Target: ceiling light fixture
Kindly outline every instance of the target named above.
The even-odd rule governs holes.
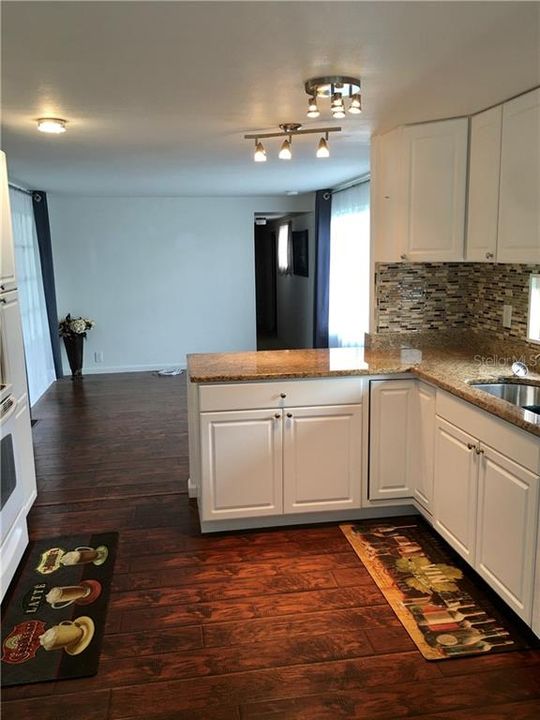
[[[350,104],[348,110],[349,113],[354,114],[361,114],[362,110],[361,97],[359,93],[356,93],[351,96]]]
[[[341,132],[342,127],[329,127],[302,129],[302,125],[298,123],[284,123],[279,126],[281,130],[278,132],[251,134],[244,135],[244,139],[255,140],[255,146],[254,161],[259,162],[266,161],[266,153],[260,139],[273,138],[284,138],[279,153],[278,158],[288,160],[292,158],[291,145],[293,136],[313,134],[318,134],[322,135],[317,148],[316,156],[320,158],[329,157],[328,140],[329,133]]]
[[[258,138],[255,138],[255,143],[254,162],[266,162],[267,158],[266,156],[266,152],[263,145]]]
[[[66,130],[67,121],[63,119],[57,118],[39,118],[37,121],[37,129],[41,132],[52,134],[60,134],[65,132]]]
[[[285,160],[289,160],[292,158],[291,145],[292,140],[290,136],[284,140],[282,144],[278,155],[279,159]]]
[[[316,154],[316,158],[328,158],[330,155],[328,144],[328,134],[326,132],[325,137],[321,137]]]
[[[314,118],[319,117],[320,113],[318,109],[316,96],[311,96],[308,102],[308,108],[307,117]]]
[[[308,108],[308,117],[317,117],[310,115],[312,103],[317,107],[317,98],[329,98],[331,101],[331,107],[332,115],[336,120],[345,117],[344,98],[350,98],[350,104],[348,109],[351,114],[361,114],[361,83],[360,78],[355,77],[335,75],[313,78],[305,82],[305,91],[310,98]]]

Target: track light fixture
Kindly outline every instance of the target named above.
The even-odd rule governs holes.
[[[254,162],[266,162],[267,158],[266,156],[266,152],[263,145],[258,138],[255,138],[255,143]]]
[[[292,157],[291,147],[292,139],[290,136],[284,140],[282,144],[278,155],[279,159],[284,160],[290,160]]]
[[[316,117],[320,114],[317,105],[317,98],[328,98],[332,101],[330,107],[333,118],[340,119],[346,117],[344,99],[349,98],[350,102],[348,108],[348,112],[352,114],[361,114],[361,82],[359,78],[353,77],[336,75],[313,78],[305,82],[305,90],[309,97],[308,112],[308,117]],[[316,108],[317,115],[312,115],[312,106]]]
[[[328,158],[330,155],[328,144],[328,134],[326,132],[325,137],[321,137],[316,154],[316,158]]]
[[[342,127],[329,127],[302,129],[302,125],[298,123],[285,123],[280,125],[280,131],[276,132],[253,134],[247,134],[243,138],[255,141],[254,162],[263,162],[267,160],[266,153],[263,145],[260,141],[261,138],[283,138],[278,157],[284,160],[290,160],[292,157],[291,145],[293,136],[313,134],[321,134],[316,153],[316,158],[328,158],[330,155],[328,144],[329,133],[336,132],[341,132]]]

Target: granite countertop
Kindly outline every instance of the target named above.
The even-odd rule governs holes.
[[[471,381],[493,380],[503,377],[511,377],[511,356],[484,354],[470,342],[467,350],[461,345],[425,344],[420,341],[396,348],[391,346],[310,350],[257,351],[236,353],[188,354],[188,376],[192,383],[220,383],[302,378],[383,375],[407,373],[433,384],[519,427],[540,437],[540,416],[470,386]],[[526,382],[540,386],[540,374],[530,372]]]

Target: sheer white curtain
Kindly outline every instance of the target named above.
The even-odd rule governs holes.
[[[10,195],[17,276],[18,295],[21,312],[23,336],[26,358],[30,405],[34,404],[51,384],[56,379],[45,302],[38,245],[31,196],[17,190],[10,189]]]
[[[365,182],[332,195],[330,241],[329,314],[329,347],[359,346],[364,344],[364,334],[369,328],[370,216],[370,182]]]

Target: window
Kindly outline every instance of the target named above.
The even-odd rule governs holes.
[[[289,240],[290,232],[289,223],[285,223],[279,226],[278,241],[278,269],[280,273],[285,274],[290,273],[290,244]]]
[[[331,220],[329,295],[329,347],[341,347],[362,346],[364,342],[364,335],[369,329],[369,304],[370,200],[370,182],[365,182],[334,194],[332,199]]]
[[[540,275],[530,275],[529,294],[529,313],[527,339],[540,344]]]

